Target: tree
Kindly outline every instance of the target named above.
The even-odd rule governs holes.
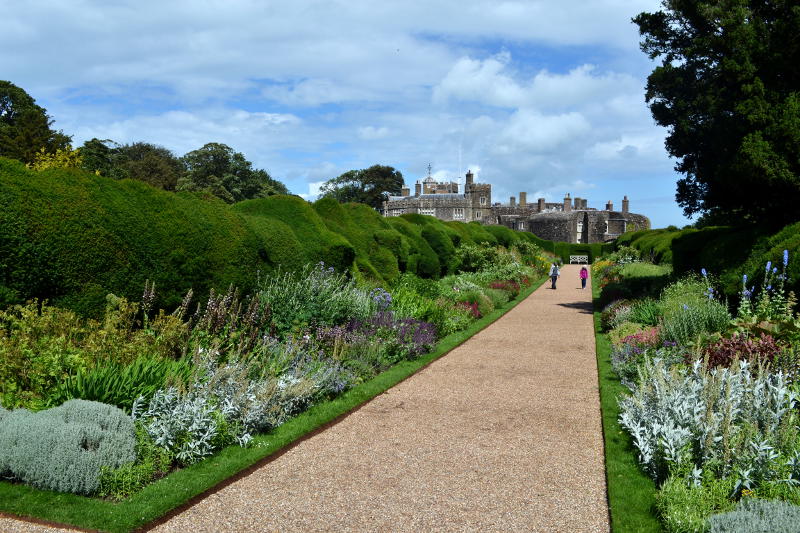
[[[0,80],[0,156],[15,159],[31,164],[35,161],[37,153],[42,149],[47,153],[54,153],[58,150],[71,150],[70,144],[71,138],[60,131],[55,131],[50,128],[53,122],[47,114],[45,109],[37,105],[34,99],[22,89],[8,81]]]
[[[154,187],[170,191],[175,191],[179,179],[185,174],[185,167],[182,161],[166,148],[149,143],[139,142],[131,144],[121,145],[109,139],[102,140],[95,138],[85,142],[81,149],[83,160],[82,168],[109,177],[120,179],[128,178],[146,182]]]
[[[82,163],[82,157],[79,149],[72,150],[71,147],[64,149],[58,149],[53,153],[47,153],[43,147],[36,155],[33,162],[28,164],[28,167],[34,170],[39,171],[50,169],[80,168]]]
[[[652,59],[660,58],[661,62],[648,77],[646,98],[656,123],[670,129],[665,144],[669,154],[678,159],[675,169],[686,176],[678,181],[676,199],[688,217],[699,213],[716,221],[741,222],[761,221],[777,225],[796,220],[800,201],[800,39],[800,7],[796,0],[663,0],[661,12],[639,14],[633,19],[643,37],[641,48]]]
[[[331,197],[342,203],[351,202],[363,203],[369,205],[375,209],[380,209],[387,194],[400,194],[403,184],[403,178],[402,173],[390,166],[374,165],[366,169],[348,171],[335,178],[329,180],[324,183],[320,190],[322,197]]]
[[[182,158],[187,170],[186,175],[178,181],[177,190],[208,192],[230,203],[277,194],[289,193],[284,185],[271,177],[266,171],[252,168],[252,163],[246,160],[245,156],[222,143],[208,143],[201,148],[188,153]]]

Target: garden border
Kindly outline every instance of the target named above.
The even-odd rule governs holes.
[[[655,513],[655,498],[657,491],[655,484],[639,467],[630,436],[620,426],[618,420],[620,410],[616,399],[625,389],[611,366],[610,356],[611,344],[607,335],[601,332],[599,300],[601,290],[597,276],[592,275],[592,288],[596,350],[605,454],[606,479],[611,531],[615,533],[655,533],[664,530]]]
[[[22,484],[0,481],[0,516],[30,522],[87,531],[127,532],[148,530],[282,455],[308,438],[340,422],[378,396],[436,361],[494,322],[524,300],[543,284],[547,278],[543,277],[538,279],[505,306],[478,320],[465,330],[454,333],[440,340],[435,350],[414,360],[401,362],[372,379],[349,390],[338,397],[314,406],[269,433],[256,436],[248,449],[233,445],[198,463],[177,471],[159,480],[122,502],[117,503],[76,495],[36,489]]]

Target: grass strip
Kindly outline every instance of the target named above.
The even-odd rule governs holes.
[[[458,346],[491,324],[526,298],[545,281],[544,277],[522,290],[516,299],[475,322],[466,330],[454,333],[440,340],[434,351],[414,360],[401,362],[372,379],[349,390],[334,399],[318,404],[283,424],[269,433],[256,436],[249,447],[230,446],[201,462],[174,472],[124,501],[116,503],[83,496],[36,489],[25,485],[0,482],[0,511],[11,516],[26,517],[83,528],[118,533],[128,532],[146,525],[235,475],[278,452],[312,432],[335,421],[402,381]]]
[[[618,423],[620,410],[616,399],[628,389],[620,382],[610,363],[611,345],[607,335],[601,333],[599,300],[600,292],[598,279],[593,277],[594,320],[597,358],[605,448],[606,471],[612,533],[642,533],[663,531],[655,513],[655,498],[657,491],[655,484],[640,468],[636,459],[636,452],[630,437]]]

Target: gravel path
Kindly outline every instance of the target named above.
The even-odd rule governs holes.
[[[577,266],[564,266],[558,290],[549,290],[549,282],[491,326],[416,375],[378,397],[336,425],[308,439],[271,462],[153,529],[158,532],[281,531],[522,531],[601,532],[609,530],[590,287],[581,291]],[[0,531],[44,531],[48,528],[0,518]]]

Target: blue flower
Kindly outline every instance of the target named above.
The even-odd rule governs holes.
[[[788,264],[788,255],[789,257],[788,249],[785,249],[783,252],[783,264],[785,268]]]
[[[778,268],[777,267],[773,267],[773,274],[777,273],[778,272]]]
[[[705,268],[701,268],[701,274],[705,277],[707,277],[707,272]]]
[[[747,274],[744,274],[743,277],[743,283],[747,284],[746,283],[747,281],[748,279],[748,278]]]
[[[768,272],[770,271],[772,265],[771,261],[767,261],[765,271]]]
[[[683,308],[684,310],[688,310],[689,308],[690,307],[686,304],[683,304]]]
[[[771,284],[770,286],[769,284],[766,288],[767,291],[770,291],[772,288]]]

